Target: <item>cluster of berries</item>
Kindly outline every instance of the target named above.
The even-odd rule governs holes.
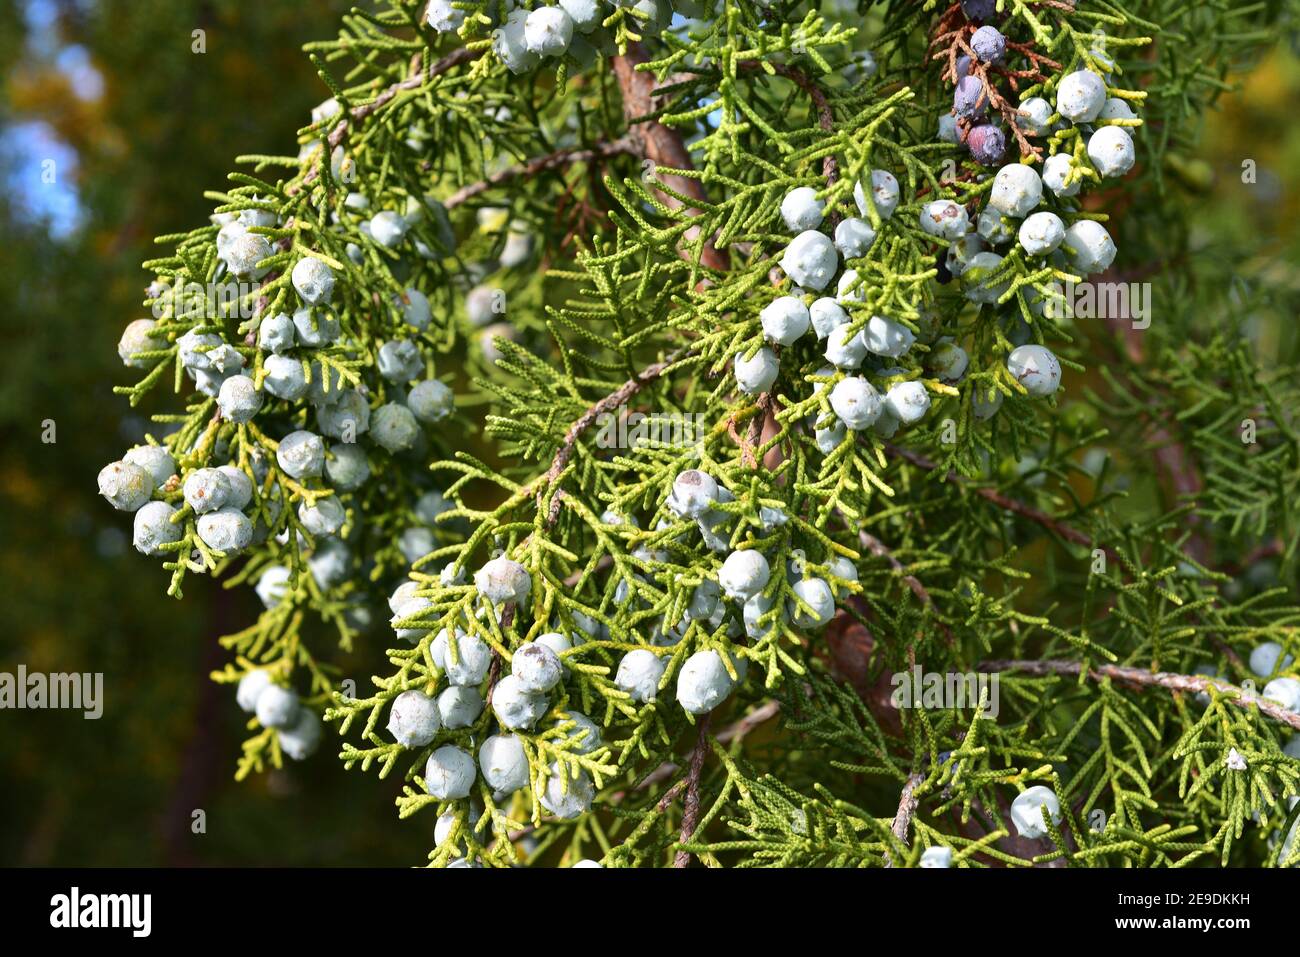
[[[877,231],[871,224],[872,210],[881,221],[890,220],[900,202],[900,185],[892,173],[878,168],[869,174],[870,187],[855,183],[854,198],[860,216],[840,219],[831,236],[822,230],[827,214],[826,204],[812,187],[798,187],[787,193],[779,209],[786,228],[797,235],[785,248],[778,262],[794,287],[765,306],[758,316],[767,345],[735,355],[732,366],[738,388],[748,394],[760,394],[774,386],[781,366],[775,348],[792,348],[810,333],[825,344],[823,355],[829,364],[817,372],[816,392],[829,385],[828,401],[835,420],[817,431],[818,443],[828,452],[843,442],[847,430],[873,428],[882,435],[892,435],[902,425],[918,422],[930,408],[930,394],[924,383],[892,362],[908,354],[918,337],[906,324],[881,315],[861,315],[867,289],[857,270],[843,266],[849,260],[866,256],[876,241]],[[959,363],[959,356],[948,347],[947,362]]]
[[[599,56],[614,56],[618,51],[616,40],[617,23],[609,19],[621,10],[621,22],[633,33],[642,37],[658,36],[673,23],[674,4],[666,0],[614,0],[608,4],[603,0],[560,0],[554,5],[539,5],[530,10],[519,7],[514,0],[506,0],[500,6],[493,4],[487,12],[492,24],[492,51],[510,71],[517,74],[534,70],[544,61],[563,61],[580,70],[590,68]],[[458,32],[464,24],[465,12],[455,7],[452,0],[432,0],[425,13],[426,24],[439,33]],[[504,19],[499,18],[498,10],[504,11]]]
[[[426,643],[436,671],[426,687],[403,690],[392,702],[388,729],[397,743],[407,748],[432,748],[423,775],[427,792],[442,801],[467,799],[480,775],[498,798],[526,788],[546,812],[562,818],[575,817],[590,808],[596,787],[588,771],[565,755],[589,755],[602,745],[601,730],[588,716],[568,708],[566,683],[587,642],[608,638],[607,626],[575,611],[571,628],[544,632],[510,651],[508,672],[492,679],[493,651],[481,622],[511,604],[517,623],[533,591],[533,576],[523,564],[500,554],[487,561],[472,574],[479,607],[452,627],[429,619],[435,609],[432,592],[413,579],[399,586],[388,601],[397,638],[416,644]],[[638,705],[667,698],[695,716],[715,710],[746,678],[747,660],[731,643],[699,648],[681,662],[671,694],[663,688],[673,646],[685,639],[692,621],[707,622],[709,635],[725,624],[726,635],[757,638],[774,628],[770,564],[757,548],[730,548],[718,530],[735,517],[720,507],[735,498],[709,474],[692,468],[678,474],[663,505],[679,518],[696,522],[704,547],[727,553],[713,573],[695,587],[680,620],[648,627],[653,640],[620,656],[612,683]],[[857,582],[857,570],[850,560],[836,555],[827,564],[824,578],[792,558],[788,568],[792,596],[780,613],[797,627],[812,630],[827,624],[835,614],[837,593]],[[563,754],[538,763],[538,741],[561,740]],[[462,585],[464,574],[452,562],[438,576],[442,588]],[[636,526],[636,519],[607,512],[603,520],[614,526]],[[766,508],[764,517],[771,529],[786,519],[778,509]],[[641,548],[637,553],[644,561],[667,560],[664,554]],[[619,603],[630,599],[624,582]],[[444,811],[449,828],[455,812]],[[729,613],[727,599],[736,603],[736,612]]]
[[[302,760],[310,756],[319,745],[322,733],[322,723],[315,711],[303,704],[296,692],[275,682],[265,669],[254,669],[245,673],[237,685],[236,698],[238,706],[244,711],[255,715],[258,722],[265,728],[274,729],[281,751],[294,760]]]
[[[175,555],[189,536],[217,558],[230,557],[276,540],[254,556],[256,592],[269,610],[285,602],[295,579],[282,553],[294,532],[307,569],[322,594],[375,571],[375,537],[395,534],[378,528],[361,542],[362,496],[375,475],[427,488],[423,465],[429,430],[448,419],[455,407],[451,388],[433,375],[431,342],[426,334],[434,319],[433,303],[414,283],[388,298],[388,316],[367,319],[367,328],[354,337],[346,317],[346,282],[338,261],[323,253],[295,253],[275,233],[286,225],[265,200],[248,209],[212,215],[216,264],[211,280],[270,281],[270,266],[286,270],[292,306],[269,309],[232,339],[225,315],[194,309],[186,296],[197,286],[169,276],[154,281],[148,293],[156,317],[131,322],[118,345],[125,366],[149,371],[174,360],[202,394],[215,401],[218,426],[180,444],[181,429],[160,444],[141,445],[100,471],[99,490],[117,509],[134,512],[134,547],[148,556]],[[329,228],[346,242],[346,258],[358,266],[379,255],[400,286],[422,260],[441,261],[457,248],[447,210],[434,197],[399,197],[372,211],[369,198],[354,191],[340,198]],[[451,506],[438,490],[427,490],[412,506],[416,522],[398,531],[396,544],[408,566],[435,549],[434,521]],[[532,254],[532,236],[513,223],[499,257],[472,265],[479,274],[523,264]],[[372,618],[365,594],[348,596],[343,618],[354,628],[364,628]],[[465,303],[472,324],[482,325],[477,313],[499,313],[478,286]],[[341,114],[338,102],[330,99],[312,111],[313,124],[326,129]],[[347,183],[356,175],[351,159],[339,148],[331,158],[335,177]],[[303,145],[302,160],[313,163],[323,147],[319,138]],[[495,223],[505,211],[480,209],[480,226],[486,215]],[[295,505],[297,524],[283,516],[288,503]],[[295,588],[294,603],[309,592]]]
[[[510,672],[489,683],[493,649],[473,631],[442,627],[429,644],[429,653],[438,673],[428,688],[403,690],[390,704],[388,731],[403,748],[419,749],[437,745],[428,756],[424,772],[425,791],[444,802],[468,798],[480,774],[498,801],[526,787],[547,812],[561,818],[574,818],[589,809],[596,790],[590,774],[569,757],[590,755],[603,745],[600,729],[588,716],[571,709],[552,714],[551,694],[560,692],[569,672],[566,661],[573,649],[586,641],[588,635],[548,632],[518,646],[511,652]],[[509,602],[519,606],[531,593],[532,577],[522,565],[501,555],[486,562],[474,575],[474,585],[484,603],[477,615],[484,617]],[[416,644],[428,638],[431,630],[419,619],[433,603],[418,592],[419,584],[410,580],[397,588],[389,602],[397,637]],[[546,735],[563,753],[533,777],[524,735],[545,733],[538,725],[549,718]],[[449,565],[442,578],[444,584],[459,584],[460,576]],[[456,812],[447,810],[439,819],[439,828],[449,828]],[[493,726],[481,722],[489,693]],[[598,634],[596,623],[584,619],[584,626]]]
[[[941,266],[947,277],[960,279],[966,298],[977,304],[997,304],[1011,286],[1003,266],[1006,255],[995,250],[1016,240],[1021,256],[1085,278],[1108,269],[1116,256],[1116,244],[1102,223],[1081,213],[1075,199],[1085,181],[1124,176],[1135,164],[1135,149],[1130,130],[1139,123],[1127,100],[1109,95],[1106,77],[1090,67],[1108,72],[1115,64],[1100,45],[1091,51],[1089,63],[1045,84],[1044,93],[1054,91],[1054,103],[1039,95],[1021,99],[1013,122],[1024,137],[1040,139],[1049,150],[1040,170],[1029,162],[1003,162],[1007,146],[1003,132],[988,121],[992,98],[986,71],[973,70],[976,63],[988,66],[1002,65],[1010,53],[1007,38],[990,22],[997,17],[995,3],[966,2],[961,5],[969,20],[982,23],[969,37],[975,58],[959,56],[952,112],[940,117],[938,138],[964,146],[979,164],[997,168],[985,206],[972,223],[965,206],[949,198],[927,202],[918,214],[920,227],[948,247]],[[1060,384],[1060,363],[1047,347],[1027,342],[1029,331],[1017,315],[1011,341],[1021,340],[1007,358],[1007,372],[1032,396],[1051,396]],[[993,415],[1002,401],[1002,391],[975,392],[974,413],[982,419]],[[1042,316],[1056,293],[1039,291],[1029,294],[1029,308]]]
[[[686,637],[693,622],[702,622],[704,634],[716,634],[721,627],[731,640],[745,635],[752,640],[762,639],[776,627],[778,618],[803,630],[815,630],[827,624],[835,614],[837,591],[848,588],[858,577],[854,563],[841,556],[832,556],[824,566],[831,581],[812,573],[806,562],[792,558],[786,565],[792,596],[780,610],[773,610],[771,565],[757,548],[732,548],[728,527],[737,517],[724,506],[735,500],[734,494],[707,472],[690,468],[677,474],[664,504],[673,515],[695,523],[703,547],[723,556],[716,569],[694,587],[678,621],[661,620],[649,629],[655,648],[673,648]],[[688,656],[677,673],[673,697],[690,714],[704,714],[714,709],[744,681],[748,664],[742,653],[730,648],[704,648]],[[671,654],[640,647],[623,655],[614,682],[637,702],[655,701],[664,693],[663,682]],[[758,515],[763,529],[769,533],[789,519],[780,508],[762,505]],[[632,555],[646,562],[667,561],[668,555],[639,546]],[[603,520],[612,525],[637,525],[634,518],[606,513]],[[630,588],[620,579],[615,596],[620,605],[628,601]],[[735,602],[737,613],[729,614],[728,600]],[[671,524],[664,518],[659,527]]]

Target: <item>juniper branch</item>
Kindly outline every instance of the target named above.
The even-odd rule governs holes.
[[[693,165],[681,135],[663,124],[648,118],[654,113],[653,93],[655,84],[653,76],[640,68],[647,62],[646,52],[639,42],[628,43],[626,52],[613,58],[612,66],[623,97],[623,111],[629,126],[629,135],[639,142],[641,154],[658,167],[679,170],[692,170]],[[675,173],[668,173],[661,176],[662,183],[676,192],[689,196],[702,203],[707,200],[700,180]],[[700,254],[700,263],[713,270],[726,271],[730,265],[727,257],[710,242],[704,242]],[[671,209],[683,209],[684,204],[674,196],[658,191],[661,201]],[[686,208],[687,215],[697,215],[700,210]],[[694,239],[696,234],[688,233],[688,238]]]
[[[1154,672],[1132,667],[1107,664],[1094,664],[1086,666],[1081,662],[1058,660],[992,660],[978,663],[976,669],[982,672],[1018,672],[1034,675],[1078,675],[1082,673],[1090,680],[1099,681],[1105,678],[1141,687],[1160,687],[1170,691],[1191,694],[1203,694],[1214,690],[1235,706],[1245,710],[1255,709],[1271,718],[1296,730],[1300,730],[1300,714],[1273,700],[1256,695],[1231,684],[1213,678],[1166,672]]]
[[[699,790],[705,757],[709,749],[708,730],[711,714],[706,714],[699,720],[695,745],[690,757],[689,770],[686,780],[683,812],[679,843],[683,845],[688,844],[694,834],[700,812],[700,797]],[[685,849],[678,851],[674,861],[674,868],[684,868],[689,865],[691,853]]]
[[[518,179],[531,177],[556,169],[619,155],[637,153],[637,144],[633,137],[626,135],[615,140],[599,143],[591,147],[577,147],[558,150],[503,169],[484,179],[461,188],[442,201],[445,208],[452,209],[494,188]]]
[[[1035,507],[1006,495],[994,488],[974,485],[969,479],[949,469],[944,475],[944,481],[966,488],[1000,508],[1028,519],[1044,527],[1065,541],[1091,548],[1101,548],[1111,560],[1119,557],[1113,547],[1097,543],[1087,534]],[[889,453],[927,471],[941,470],[940,465],[926,456],[913,450],[886,443],[885,447]]]
[[[897,810],[891,825],[892,834],[906,847],[909,843],[908,836],[913,816],[919,805],[919,799],[915,794],[916,789],[925,778],[919,773],[912,773],[907,779],[901,791]],[[885,867],[892,868],[894,864],[891,854],[885,851]]]

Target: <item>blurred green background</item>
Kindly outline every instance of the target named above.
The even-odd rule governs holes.
[[[399,822],[392,802],[399,784],[342,769],[327,745],[312,761],[238,784],[232,776],[245,730],[228,688],[215,687],[206,675],[226,660],[214,638],[246,625],[258,611],[250,588],[225,591],[199,575],[186,580],[184,602],[165,597],[168,573],[131,549],[129,516],[114,513],[96,496],[96,472],[140,438],[155,407],[132,410],[111,388],[130,381],[115,352],[124,323],[143,316],[144,260],[154,255],[151,237],[200,224],[211,210],[201,191],[221,188],[239,152],[296,152],[295,132],[327,93],[300,49],[303,42],[332,34],[348,2],[332,0],[0,0],[0,276],[0,318],[4,336],[0,394],[0,564],[6,625],[0,632],[0,670],[105,672],[105,715],[95,722],[69,711],[0,711],[0,864],[56,865],[169,864],[418,864],[431,842],[420,821]],[[207,834],[191,834],[191,812],[206,811]],[[205,30],[206,54],[191,53],[195,29]],[[41,443],[43,421],[54,420],[57,441]],[[43,182],[42,163],[54,159],[54,183]]]
[[[344,770],[325,747],[313,761],[236,785],[232,776],[244,725],[229,693],[206,678],[225,658],[213,639],[250,621],[256,611],[250,589],[227,592],[194,575],[187,580],[184,603],[165,598],[167,573],[130,549],[128,520],[96,496],[95,473],[141,437],[150,408],[132,409],[110,389],[129,380],[114,351],[122,326],[140,316],[152,236],[199,224],[211,209],[200,193],[223,184],[234,154],[296,151],[293,134],[326,93],[299,49],[303,42],[333,33],[343,0],[0,0],[0,321],[4,339],[0,362],[0,559],[6,626],[0,630],[0,671],[102,671],[106,675],[104,717],[86,722],[77,711],[0,711],[0,865],[183,864],[414,864],[431,844],[430,819],[398,822],[392,803],[399,784]],[[1202,154],[1221,184],[1194,197],[1199,227],[1218,240],[1258,249],[1257,268],[1287,272],[1271,280],[1295,285],[1300,254],[1300,126],[1292,121],[1300,95],[1300,65],[1288,43],[1209,119]],[[1259,163],[1259,187],[1236,189],[1244,156]],[[191,813],[206,811],[207,833],[191,834]],[[206,53],[192,53],[195,29],[205,30]],[[40,441],[45,421],[55,423],[56,442]],[[54,183],[41,178],[46,160],[54,160]]]

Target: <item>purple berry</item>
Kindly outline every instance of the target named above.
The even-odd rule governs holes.
[[[980,60],[987,63],[999,63],[1006,54],[1006,38],[994,27],[985,24],[975,31],[970,41],[971,47]]]
[[[972,128],[969,133],[966,144],[973,158],[982,165],[989,166],[997,165],[1001,160],[1006,148],[1004,133],[998,128],[990,124],[985,124]]]
[[[983,21],[993,19],[996,15],[996,0],[961,0],[961,5],[963,12],[968,19]]]
[[[966,76],[959,81],[954,91],[954,112],[957,116],[970,120],[982,117],[985,113],[988,101],[983,82],[980,78],[972,76]]]
[[[958,81],[970,75],[972,62],[971,57],[963,54],[958,57],[956,63],[956,78]]]

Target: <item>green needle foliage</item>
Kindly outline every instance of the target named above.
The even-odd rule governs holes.
[[[224,643],[250,724],[239,775],[310,753],[323,716],[346,767],[401,777],[400,816],[420,813],[431,866],[600,861],[606,866],[914,866],[950,857],[952,866],[1294,865],[1291,805],[1300,789],[1296,603],[1296,368],[1254,346],[1250,322],[1295,312],[1295,290],[1232,278],[1249,250],[1217,248],[1193,228],[1200,118],[1264,52],[1292,11],[1284,4],[998,0],[988,18],[1009,41],[1005,60],[968,64],[978,18],[942,2],[598,4],[558,56],[529,51],[539,20],[499,2],[385,0],[346,15],[337,38],[306,47],[331,98],[299,132],[296,156],[242,156],[207,225],[158,240],[147,343],[124,350],[141,374],[124,396],[173,387],[184,405],[157,422],[176,471],[152,495],[175,509],[159,552],[177,598],[191,573],[257,586],[267,611]],[[1051,253],[1032,252],[998,203],[1001,166],[1044,170],[1055,156],[1067,171],[1034,205],[1070,229]],[[829,276],[801,278],[783,200],[805,186],[823,203],[812,229],[854,224],[870,238],[842,249]],[[214,546],[206,505],[186,491],[198,470],[229,464],[253,480],[243,547]],[[826,362],[826,333],[781,337],[765,309],[827,297],[842,309],[840,341],[869,343],[856,361]],[[1150,311],[1088,312],[1075,294],[1090,281],[1141,285]],[[1079,70],[1104,82],[1107,108],[1071,123],[1056,106]],[[325,468],[302,468],[285,452],[300,429],[325,437]],[[1135,144],[1136,166],[1108,170],[1093,141],[1105,130]],[[981,109],[953,120],[954,85],[967,73],[982,85]],[[1025,355],[1060,356],[1061,391],[1016,364]],[[894,692],[913,673],[949,690],[909,705]],[[857,382],[878,410],[856,429],[841,398]],[[243,370],[262,401],[241,414],[224,384]],[[329,266],[333,295],[318,298],[299,278],[309,260]],[[762,555],[769,574],[737,586],[733,563],[745,551]],[[411,726],[404,704],[437,698],[442,717]],[[992,126],[1006,138],[1006,156],[982,157],[976,142]],[[254,692],[267,681],[294,692],[283,714]],[[370,660],[375,676],[360,685],[344,673],[343,658]],[[691,677],[708,668],[716,695],[697,705]],[[269,319],[296,329],[283,348],[266,340]],[[1018,110],[1037,96],[1048,109],[1039,128]],[[971,225],[953,234],[933,222],[940,208]],[[910,421],[900,396],[921,394],[923,414]],[[559,680],[526,678],[555,655]],[[774,372],[756,383],[741,368],[770,360]],[[514,780],[481,750],[500,743]],[[420,404],[448,387],[455,409]],[[1115,242],[1098,253],[1083,222]],[[689,499],[702,472],[704,508]],[[236,278],[232,297],[206,294]]]

